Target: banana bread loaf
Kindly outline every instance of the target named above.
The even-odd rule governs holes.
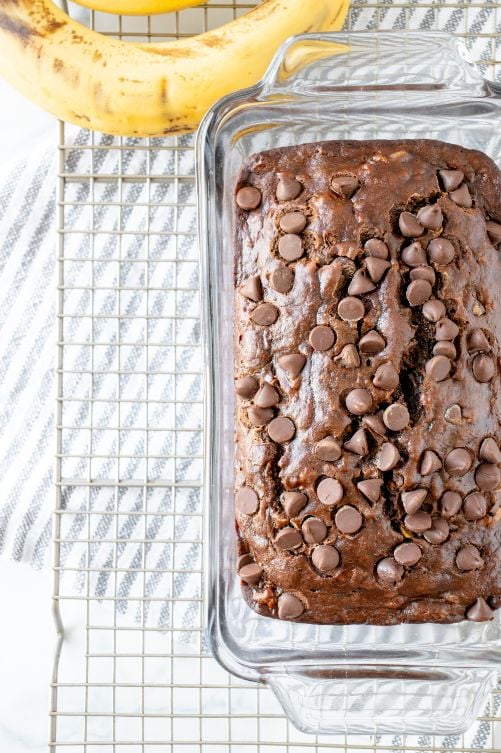
[[[254,155],[242,168],[235,192],[235,332],[236,445],[235,502],[238,543],[238,571],[246,601],[260,614],[294,621],[326,624],[481,621],[492,619],[501,602],[501,529],[499,432],[501,411],[499,340],[501,332],[501,171],[483,154],[433,140],[406,141],[328,142],[281,148]]]

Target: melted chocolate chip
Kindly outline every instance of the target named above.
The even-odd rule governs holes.
[[[238,206],[245,211],[249,211],[257,208],[261,202],[261,193],[257,188],[250,186],[246,186],[239,189],[236,195],[236,201]]]
[[[472,368],[473,374],[476,380],[481,383],[487,383],[491,381],[495,373],[495,366],[491,357],[483,354],[479,354],[473,359]]]
[[[249,407],[247,412],[248,418],[250,422],[253,426],[259,427],[264,425],[268,423],[273,418],[274,414],[273,410],[270,408],[261,408],[253,405]]]
[[[343,347],[341,351],[334,359],[335,361],[340,363],[343,367],[348,368],[355,368],[360,366],[361,360],[355,345],[353,344],[348,344]]]
[[[480,328],[476,328],[471,330],[468,336],[467,341],[468,352],[472,353],[476,351],[487,352],[491,350],[490,344],[484,332]]]
[[[308,544],[314,544],[322,542],[327,535],[327,527],[323,521],[317,518],[312,517],[306,519],[303,523],[301,528],[304,539]]]
[[[279,201],[285,201],[292,200],[298,197],[302,190],[302,184],[291,175],[282,173],[279,178],[276,191],[276,196]]]
[[[303,544],[303,538],[300,532],[296,529],[290,526],[287,526],[279,530],[275,538],[276,546],[284,550],[290,550],[299,547]]]
[[[397,465],[401,458],[398,450],[396,446],[388,442],[384,442],[381,446],[378,458],[375,465],[382,471],[385,472],[392,470]]]
[[[381,352],[386,346],[386,342],[382,336],[375,330],[371,330],[362,337],[359,342],[359,349],[361,353],[369,355]]]
[[[348,294],[351,296],[362,295],[375,290],[375,286],[371,279],[366,274],[365,270],[357,270],[354,275],[348,287]]]
[[[414,242],[402,249],[401,256],[402,261],[409,267],[416,267],[427,264],[426,254],[423,248],[419,242]]]
[[[243,283],[240,289],[240,293],[245,297],[255,302],[262,300],[263,294],[261,282],[260,278],[257,276],[248,279],[247,281]]]
[[[419,470],[420,474],[425,476],[430,475],[436,472],[442,468],[442,462],[438,456],[434,451],[428,449],[424,451],[422,456]]]
[[[357,485],[358,490],[371,502],[376,503],[380,499],[381,495],[381,489],[383,484],[383,480],[378,478],[368,479],[358,482]]]
[[[245,565],[238,570],[238,574],[241,579],[246,583],[250,585],[254,585],[258,583],[263,573],[262,567],[255,563],[250,563]]]
[[[494,613],[485,600],[480,596],[466,611],[466,617],[468,621],[481,622],[488,621],[493,619]]]
[[[426,498],[428,493],[427,489],[419,488],[410,491],[402,492],[401,497],[402,504],[406,513],[412,515],[420,509]]]
[[[420,510],[415,513],[406,515],[404,519],[404,524],[408,530],[414,533],[423,533],[432,527],[432,519],[430,515],[423,511]]]
[[[457,514],[461,508],[463,501],[461,496],[459,493],[452,491],[445,491],[442,495],[440,502],[442,515],[447,517],[451,517]]]
[[[362,423],[365,425],[378,436],[385,436],[387,433],[387,429],[383,422],[382,413],[379,413],[374,415],[364,416],[362,419]]]
[[[342,319],[346,321],[357,321],[363,318],[364,314],[364,304],[360,299],[352,296],[348,296],[339,302],[337,312]]]
[[[486,437],[482,442],[480,447],[479,454],[479,458],[489,463],[497,464],[501,462],[501,452],[495,440],[491,437]]]
[[[375,283],[377,283],[381,280],[385,273],[391,266],[390,262],[376,257],[370,257],[366,259],[366,267],[369,274],[370,279]]]
[[[477,547],[473,545],[466,545],[457,551],[455,562],[459,570],[467,572],[482,568],[484,564],[481,554]]]
[[[372,238],[365,243],[364,248],[371,257],[373,257],[386,260],[388,258],[389,254],[388,246],[382,241],[376,238]]]
[[[443,221],[443,215],[439,206],[435,204],[422,207],[417,214],[417,220],[426,229],[438,230],[442,227]]]
[[[399,374],[394,365],[388,362],[380,365],[374,374],[373,381],[374,386],[384,390],[393,390],[399,385]]]
[[[496,464],[482,462],[477,468],[475,472],[475,481],[480,490],[485,491],[493,491],[499,486],[500,480],[500,472]]]
[[[282,504],[285,512],[291,518],[297,516],[306,505],[308,500],[306,495],[301,492],[285,492],[283,495],[283,500]]]
[[[462,182],[464,178],[464,173],[459,170],[440,170],[439,173],[441,180],[443,186],[445,191],[451,191],[457,188]]]
[[[437,322],[441,319],[446,315],[446,310],[445,306],[442,301],[435,299],[430,299],[423,304],[422,312],[424,317],[429,321],[433,322]]]
[[[436,323],[435,332],[435,337],[437,340],[450,341],[454,340],[458,336],[459,332],[459,328],[456,323],[446,317],[441,319]]]
[[[501,224],[493,221],[486,221],[486,230],[489,238],[494,245],[501,243]]]
[[[237,560],[237,572],[243,567],[248,564],[251,564],[253,561],[252,555],[249,553],[245,553],[241,555],[240,555]]]
[[[429,243],[427,248],[428,254],[432,262],[439,265],[447,265],[451,263],[455,256],[455,248],[451,242],[444,238],[436,238]]]
[[[276,389],[268,383],[264,383],[255,396],[253,401],[256,406],[263,408],[267,408],[275,406],[279,403],[280,397]]]
[[[454,361],[457,357],[457,353],[456,348],[453,342],[443,340],[436,343],[433,348],[433,354],[437,356],[442,355]]]
[[[408,426],[410,419],[409,413],[407,407],[400,403],[393,403],[384,410],[383,415],[383,420],[388,429],[392,431],[401,431]]]
[[[358,187],[359,183],[356,177],[347,175],[340,175],[338,176],[332,176],[330,184],[332,189],[335,194],[344,198],[350,198]]]
[[[423,226],[421,225],[416,216],[409,212],[401,212],[399,219],[399,228],[403,236],[412,238],[413,237],[418,237],[422,235],[424,230]]]
[[[432,267],[426,265],[422,265],[424,266],[415,267],[410,271],[409,276],[411,281],[417,280],[421,279],[429,282],[432,287],[436,281],[436,276],[435,272]]]
[[[422,279],[418,279],[411,282],[406,289],[406,297],[410,306],[415,307],[424,303],[432,296],[432,287],[429,281]]]
[[[444,380],[449,376],[452,366],[450,359],[442,355],[436,355],[426,362],[425,367],[426,374],[434,381],[439,382]]]
[[[452,201],[459,206],[465,208],[471,208],[473,203],[471,195],[467,186],[464,182],[460,187],[449,193],[449,196]]]
[[[442,518],[434,518],[430,529],[423,533],[425,540],[432,544],[441,544],[447,540],[449,533],[449,526],[446,520]]]

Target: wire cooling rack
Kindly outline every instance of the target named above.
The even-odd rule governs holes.
[[[54,586],[54,611],[60,634],[55,656],[50,709],[50,751],[120,753],[303,753],[314,750],[368,751],[499,751],[501,747],[501,690],[493,692],[484,714],[469,734],[453,737],[314,737],[297,732],[288,722],[268,689],[232,678],[205,653],[202,629],[203,560],[202,521],[202,394],[193,138],[188,136],[165,139],[117,139],[59,125],[58,224],[58,384]],[[442,29],[465,37],[472,54],[489,78],[501,78],[501,5],[495,2],[380,2],[353,0],[347,24],[348,29]],[[102,32],[129,39],[154,39],[187,35],[224,23],[254,4],[216,2],[180,13],[134,20],[90,13],[90,24]]]

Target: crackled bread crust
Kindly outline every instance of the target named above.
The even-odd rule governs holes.
[[[235,377],[237,386],[235,486],[239,568],[244,596],[251,607],[263,615],[305,622],[331,624],[425,622],[451,623],[465,619],[489,619],[501,603],[501,526],[493,444],[482,444],[487,437],[498,441],[501,411],[499,340],[501,332],[501,267],[500,262],[501,172],[484,154],[435,141],[326,142],[272,150],[255,155],[243,166],[236,188],[234,245],[235,263]],[[451,372],[439,382],[445,361],[433,361],[437,337],[436,324],[425,317],[420,296],[427,297],[426,284],[410,291],[412,266],[403,262],[402,249],[416,242],[422,246],[429,271],[413,273],[414,280],[432,279],[432,298],[445,303],[446,317],[458,327],[458,334],[444,348]],[[436,534],[413,530],[401,493],[425,489],[426,495],[417,512],[429,515]],[[371,238],[383,241],[388,250],[388,262],[373,289],[364,293]],[[294,210],[305,215],[307,226],[295,234],[301,241],[301,258],[288,260],[297,253],[298,241],[283,244],[280,219]],[[363,319],[343,320],[337,310],[358,270],[362,270],[350,292],[363,303]],[[453,245],[454,259],[445,265],[434,261],[428,245],[434,238],[447,238]],[[407,408],[410,422],[401,430],[389,429],[383,412],[394,403]],[[346,407],[346,396],[355,388],[369,391],[370,409],[357,416]],[[425,228],[419,237],[412,225],[422,207],[434,207],[434,218],[443,216],[440,228]],[[373,385],[379,365],[392,363],[398,373],[398,385],[388,390]],[[342,500],[329,504],[337,495],[319,501],[318,485],[325,477],[338,480],[342,488]],[[332,330],[334,344],[324,351],[313,348],[312,330],[320,324]],[[394,445],[400,457],[389,471],[379,470],[382,443]],[[382,351],[364,353],[359,341],[369,332],[369,351],[374,332],[384,340]],[[459,188],[446,189],[440,170],[463,172]],[[274,270],[292,269],[278,288],[294,282],[289,292],[278,292],[272,284]],[[483,496],[487,514],[468,521],[479,499],[467,497],[474,492]],[[458,568],[459,551],[472,567],[470,546],[481,556],[474,570]],[[287,491],[305,494],[305,506],[285,505]],[[443,502],[446,490],[461,494],[459,511]],[[287,371],[278,360],[290,353],[305,356]],[[380,478],[380,497],[373,483],[368,499],[357,483]],[[441,468],[424,475],[423,457],[426,450],[435,452],[426,459]],[[489,344],[476,349],[471,332],[480,330]],[[286,228],[302,225],[297,215],[283,222]],[[487,481],[477,468],[488,457]],[[463,462],[472,466],[462,475],[454,475]],[[358,531],[350,531],[359,512],[362,522]],[[468,455],[449,456],[454,448],[464,448]],[[273,421],[278,417],[291,419],[292,426]],[[401,550],[396,549],[406,542],[420,547]],[[341,508],[353,508],[342,523]]]

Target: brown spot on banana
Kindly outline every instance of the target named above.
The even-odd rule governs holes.
[[[0,15],[0,29],[1,29],[15,37],[25,46],[29,43],[34,36],[38,36],[38,32],[34,29],[26,24],[2,12]]]
[[[53,70],[56,72],[60,72],[64,67],[64,61],[59,58],[54,58],[53,65]]]

